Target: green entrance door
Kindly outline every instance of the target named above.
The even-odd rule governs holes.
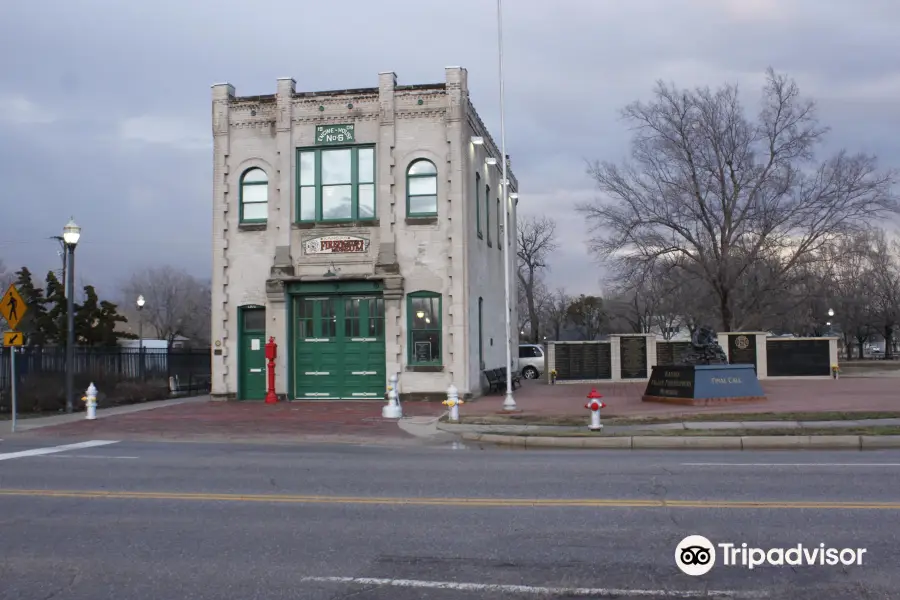
[[[265,398],[266,389],[265,331],[266,313],[264,308],[241,308],[239,313],[240,327],[240,336],[238,360],[238,400],[260,400]]]
[[[300,297],[295,300],[295,352],[294,379],[295,397],[299,399],[350,399],[383,398],[385,383],[384,303],[380,296],[335,295],[318,297]]]

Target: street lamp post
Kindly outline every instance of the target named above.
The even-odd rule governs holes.
[[[66,300],[67,310],[66,379],[65,383],[66,395],[66,413],[72,413],[74,409],[74,351],[75,341],[74,318],[74,252],[81,235],[81,230],[72,217],[63,230],[63,240],[66,248],[67,280],[66,287],[68,291]]]
[[[498,50],[501,149],[502,172],[503,222],[503,234],[507,239],[503,246],[505,298],[505,311],[507,388],[503,406],[503,410],[512,411],[518,409],[513,395],[512,384],[511,325],[510,283],[509,198],[508,163],[506,150],[504,102],[503,51],[502,0],[497,0]]]
[[[830,308],[829,308],[827,313],[829,318],[829,319],[826,323],[826,324],[828,328],[828,333],[830,336],[833,332],[832,323],[832,319],[835,314],[834,310]]]
[[[144,380],[144,359],[143,336],[142,331],[143,323],[142,310],[145,304],[145,300],[143,296],[139,295],[136,302],[139,318],[139,358],[140,362],[139,369],[139,376],[142,382]]]

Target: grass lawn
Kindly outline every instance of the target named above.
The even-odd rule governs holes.
[[[608,425],[638,425],[689,422],[768,421],[831,421],[900,418],[900,411],[861,411],[857,412],[795,412],[777,413],[773,412],[761,413],[709,413],[640,417],[603,417],[603,424]],[[585,426],[589,419],[589,415],[578,416],[527,415],[513,414],[509,415],[460,416],[460,423],[476,425],[534,425],[557,426]]]

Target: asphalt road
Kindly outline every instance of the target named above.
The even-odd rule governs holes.
[[[565,598],[569,597],[686,598],[705,592],[714,597],[763,597],[794,600],[830,598],[900,599],[900,524],[900,452],[745,452],[515,451],[485,448],[397,448],[326,445],[280,446],[124,442],[34,455],[30,450],[50,447],[54,442],[0,441],[0,599],[144,600],[148,598],[357,600]],[[716,565],[705,576],[685,576],[675,565],[675,546],[689,534],[751,547],[866,548],[861,566],[725,566],[718,549]]]

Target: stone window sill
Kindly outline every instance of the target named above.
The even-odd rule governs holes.
[[[409,365],[404,369],[408,372],[429,372],[434,373],[443,371],[444,367],[440,365]]]
[[[239,231],[265,231],[267,228],[267,223],[241,223],[237,226]]]
[[[331,222],[310,222],[294,223],[291,225],[292,229],[301,229],[305,230],[314,229],[340,229],[349,228],[372,227],[379,227],[380,220],[367,220],[365,221]]]
[[[438,216],[428,216],[426,217],[406,217],[405,222],[408,225],[436,225],[438,222]]]

